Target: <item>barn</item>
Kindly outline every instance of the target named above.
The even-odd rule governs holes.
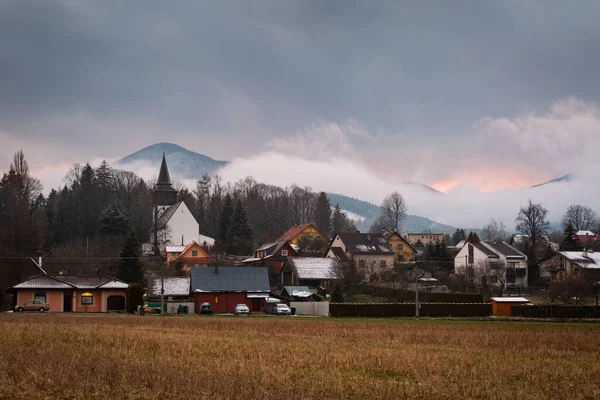
[[[198,312],[202,303],[207,302],[211,305],[213,313],[232,313],[237,304],[245,304],[249,307],[251,312],[257,312],[264,311],[266,300],[269,296],[270,289],[268,271],[267,267],[199,267],[191,270],[191,287],[195,304],[195,310]]]

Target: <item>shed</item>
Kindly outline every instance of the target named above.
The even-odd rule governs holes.
[[[531,302],[525,298],[521,297],[492,297],[488,301],[492,306],[492,316],[511,316],[511,306],[524,305],[531,304]]]

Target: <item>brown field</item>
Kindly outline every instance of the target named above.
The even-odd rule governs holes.
[[[57,398],[108,399],[173,399],[178,398],[237,399],[374,399],[417,398],[447,399],[486,398],[497,399],[600,398],[600,324],[522,323],[498,322],[330,319],[310,318],[201,317],[197,316],[176,317],[109,315],[0,314],[0,398],[53,399]]]

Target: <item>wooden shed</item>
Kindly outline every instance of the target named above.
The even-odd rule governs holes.
[[[525,298],[521,297],[492,297],[487,302],[492,304],[492,316],[511,316],[511,306],[517,306],[531,304],[530,301]]]

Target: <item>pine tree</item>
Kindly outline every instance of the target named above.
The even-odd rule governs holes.
[[[322,191],[316,199],[315,208],[315,218],[314,218],[316,226],[320,231],[327,235],[330,231],[332,218],[331,205],[326,193]]]
[[[560,245],[560,251],[579,251],[583,250],[583,246],[578,237],[576,233],[577,233],[575,229],[571,223],[568,223],[565,229],[564,234],[564,238]]]
[[[451,240],[453,245],[457,245],[461,240],[466,240],[465,231],[462,229],[456,229],[456,230],[453,234]]]
[[[476,244],[481,242],[479,237],[478,237],[477,233],[471,231],[467,237],[467,242]]]
[[[137,310],[137,306],[143,304],[143,297],[144,291],[143,286],[138,283],[133,283],[129,285],[126,291],[126,311],[129,313],[133,313]]]
[[[338,303],[343,303],[344,301],[343,294],[342,296],[341,290],[339,285],[336,285],[332,294],[331,298],[331,302]]]
[[[135,232],[132,230],[127,236],[121,251],[121,257],[118,269],[117,278],[129,283],[137,283],[144,284],[144,275],[142,265],[139,258],[140,256],[140,247]]]
[[[104,235],[124,235],[131,229],[131,225],[129,220],[126,215],[122,213],[120,209],[114,204],[109,207],[105,209],[100,217],[100,225],[99,232]]]
[[[221,245],[225,245],[230,243],[229,233],[232,216],[234,212],[231,198],[228,193],[225,197],[223,206],[220,215],[218,235],[218,238],[217,238]]]
[[[238,199],[236,206],[231,219],[228,236],[232,245],[233,252],[240,254],[247,254],[251,252],[252,244],[252,231],[249,225],[246,214],[240,199]]]

